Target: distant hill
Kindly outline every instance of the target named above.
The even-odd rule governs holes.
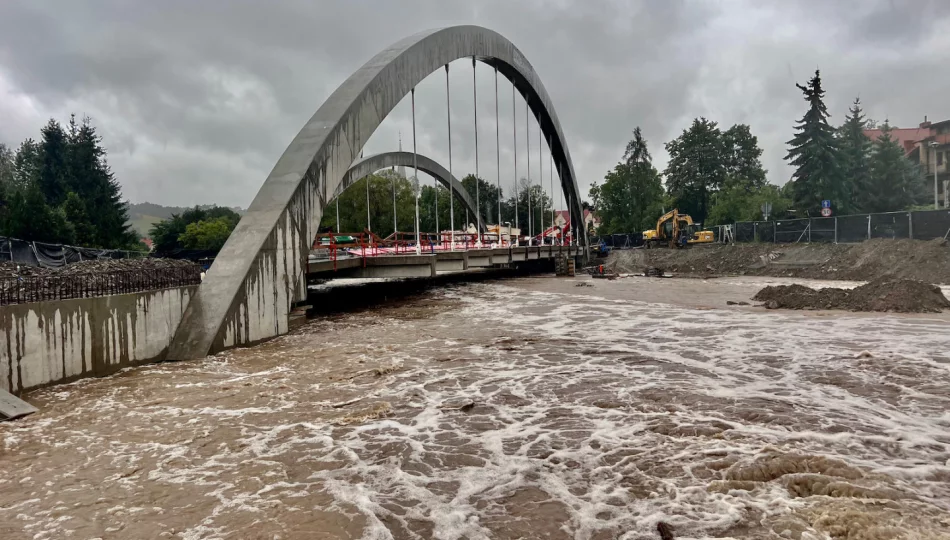
[[[152,226],[158,222],[169,218],[174,214],[179,214],[191,207],[186,207],[164,206],[148,202],[129,204],[129,222],[133,229],[142,237],[147,237]],[[243,215],[245,210],[238,207],[232,207],[232,209],[239,214]],[[209,208],[215,205],[198,205],[202,208]]]

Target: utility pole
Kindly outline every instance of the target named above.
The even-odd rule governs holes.
[[[936,149],[939,144],[935,141],[930,141],[929,146],[933,155],[934,179],[934,209],[937,210],[939,209],[938,189],[938,174],[937,170]]]

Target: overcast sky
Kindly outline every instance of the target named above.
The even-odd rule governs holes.
[[[927,114],[931,120],[950,119],[950,0],[739,0],[731,1],[351,0],[257,1],[0,0],[0,141],[15,147],[26,137],[39,138],[39,128],[51,117],[65,122],[70,112],[91,116],[104,137],[111,164],[129,201],[178,205],[213,203],[246,207],[288,143],[328,95],[355,70],[386,46],[421,29],[474,23],[500,32],[519,47],[540,75],[560,118],[583,193],[618,161],[634,127],[641,126],[660,170],[666,165],[663,143],[677,136],[698,115],[723,124],[748,123],[765,151],[763,158],[771,183],[784,184],[790,173],[783,160],[793,125],[806,107],[796,86],[821,68],[833,124],[841,122],[853,97],[860,96],[870,117],[903,127],[916,126]],[[451,64],[453,163],[457,177],[475,170],[471,61]],[[417,89],[418,151],[447,165],[445,74],[437,71]],[[493,72],[478,66],[479,173],[493,182],[496,176]],[[411,123],[406,99],[386,120],[367,145],[366,153],[396,149],[400,130],[405,150],[411,149]],[[513,176],[511,86],[501,82],[501,184],[510,186]],[[546,147],[538,157],[537,124],[528,124],[533,179],[540,161],[549,187]],[[519,176],[525,176],[525,110],[520,98],[517,107]]]

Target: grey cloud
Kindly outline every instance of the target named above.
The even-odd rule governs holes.
[[[817,66],[823,69],[834,119],[840,121],[854,95],[861,95],[871,116],[905,125],[948,113],[937,109],[950,76],[942,74],[950,47],[941,47],[940,28],[946,28],[948,2],[876,1],[769,3],[750,1],[504,1],[466,2],[437,0],[387,1],[165,2],[88,1],[37,2],[5,1],[0,26],[0,141],[15,145],[25,136],[36,136],[47,116],[65,119],[69,112],[92,115],[106,139],[112,164],[128,198],[170,204],[217,203],[246,206],[289,141],[331,92],[379,50],[420,29],[457,24],[479,24],[499,31],[519,47],[535,67],[556,105],[584,190],[617,162],[634,126],[641,125],[661,169],[666,158],[662,143],[676,136],[696,116],[704,115],[725,124],[748,122],[766,150],[765,160],[772,182],[784,183],[789,171],[782,160],[793,123],[805,108],[794,82],[804,82]],[[471,64],[463,60],[451,65],[454,170],[460,176],[475,171]],[[447,164],[444,73],[436,73],[419,86],[416,112],[419,151]],[[489,181],[496,177],[494,82],[490,69],[478,67],[479,171]],[[510,84],[500,82],[501,182],[525,175],[523,102],[518,104],[518,173],[512,167]],[[385,121],[366,147],[367,153],[394,149],[401,130],[405,149],[411,149],[411,120],[407,98]],[[537,174],[537,128],[532,119],[532,174]]]

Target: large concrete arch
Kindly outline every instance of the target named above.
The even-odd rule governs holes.
[[[581,201],[566,141],[551,100],[532,66],[513,44],[496,32],[476,26],[459,26],[423,31],[398,42],[376,55],[339,86],[302,128],[276,164],[222,250],[185,311],[167,354],[171,361],[198,358],[229,347],[254,343],[287,332],[292,305],[306,298],[306,260],[329,195],[335,192],[346,171],[360,154],[362,147],[387,115],[425,77],[454,60],[471,57],[496,68],[524,96],[550,146],[574,224],[583,225]],[[575,236],[586,247],[587,237],[582,225]]]
[[[471,215],[475,215],[477,219],[477,226],[479,231],[485,231],[484,221],[476,209],[476,205],[460,181],[450,174],[448,170],[432,159],[423,155],[397,151],[371,155],[361,159],[352,165],[343,178],[330,200],[337,197],[354,183],[367,176],[383,169],[402,166],[407,167],[413,167],[415,163],[419,170],[432,176],[445,187],[455,194]]]

